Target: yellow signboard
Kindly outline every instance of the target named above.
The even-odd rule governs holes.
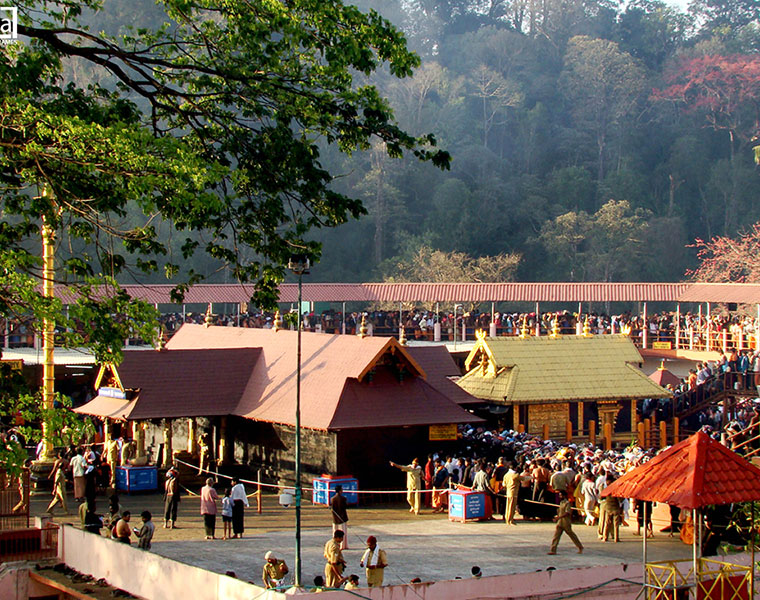
[[[657,341],[652,343],[652,349],[659,350],[668,350],[672,349],[672,342],[666,341],[668,342]]]
[[[23,366],[23,359],[2,359],[0,362],[10,364],[11,369],[14,370],[21,371]]]
[[[448,441],[457,439],[457,424],[448,424],[444,425],[429,425],[429,441]]]

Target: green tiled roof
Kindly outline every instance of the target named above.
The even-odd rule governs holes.
[[[519,403],[535,403],[590,400],[662,398],[671,396],[670,392],[651,381],[636,365],[643,360],[629,337],[618,335],[605,335],[586,337],[568,335],[554,339],[547,336],[523,338],[515,337],[487,338],[475,346],[467,360],[472,360],[471,370],[456,383],[474,396],[496,402]],[[484,373],[478,362],[483,349],[481,344],[485,344],[495,359],[497,370],[496,378]]]

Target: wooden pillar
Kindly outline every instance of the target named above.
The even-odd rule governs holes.
[[[163,467],[168,469],[173,466],[172,430],[173,421],[169,419],[164,419],[164,427],[163,431],[164,437],[164,448]]]
[[[605,450],[610,451],[612,448],[612,423],[606,422],[608,423],[604,423],[604,442]]]
[[[672,424],[673,422],[673,445],[677,444],[680,440],[680,419],[677,417],[673,417]]]
[[[198,446],[197,423],[195,418],[188,418],[188,430],[187,447],[187,451],[193,456],[197,455],[198,451]]]
[[[535,303],[536,325],[535,334],[537,337],[540,336],[540,330],[541,322],[540,311],[539,302]]]
[[[584,402],[578,402],[577,407],[578,436],[582,438],[584,431]]]
[[[677,305],[676,317],[675,338],[675,342],[674,349],[677,350],[679,349],[680,343],[681,326],[680,321],[681,321],[680,308],[680,302]]]
[[[646,425],[643,421],[639,421],[637,425],[637,430],[638,434],[637,437],[638,443],[642,448],[646,448],[646,434],[645,429]]]
[[[542,436],[544,440],[548,440],[549,438],[549,425],[546,423],[544,423],[542,429]]]
[[[694,330],[693,325],[689,325],[689,350],[694,350]]]
[[[145,440],[145,425],[143,421],[138,421],[134,423],[134,437],[136,445],[136,457],[140,458],[146,455]]]
[[[633,399],[629,402],[631,402],[630,412],[631,426],[631,433],[634,434],[637,432],[637,424],[639,420],[639,416],[637,410],[637,400]]]
[[[651,430],[652,422],[650,418],[646,418],[644,421],[644,448],[650,448],[651,446],[650,440],[651,434]]]
[[[103,418],[103,430],[104,434],[103,443],[103,454],[105,454],[107,447],[109,443],[112,439],[111,420],[108,418]]]
[[[220,418],[219,437],[219,447],[217,456],[219,457],[219,465],[225,465],[229,464],[229,448],[227,436],[227,418],[224,416]]]
[[[708,301],[706,304],[707,307],[706,312],[706,325],[705,329],[706,333],[706,351],[710,352],[712,348],[711,333],[711,306]]]
[[[513,428],[515,431],[519,431],[520,423],[520,416],[519,411],[520,407],[514,403],[512,406],[513,410]]]
[[[566,420],[565,441],[568,443],[572,442],[573,435],[573,431],[572,422],[568,420],[567,422]]]
[[[667,424],[665,420],[659,422],[659,440],[660,448],[663,449],[667,446]]]
[[[643,311],[642,318],[643,322],[642,333],[642,348],[645,349],[647,348],[648,336],[649,330],[647,316],[647,304],[645,301],[643,304]]]
[[[589,420],[588,425],[589,442],[593,445],[596,445],[596,421],[592,420]]]

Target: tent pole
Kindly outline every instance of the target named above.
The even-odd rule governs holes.
[[[698,512],[696,508],[692,509],[693,533],[693,540],[692,544],[693,548],[693,555],[692,559],[693,561],[694,589],[694,595],[696,598],[697,590],[697,541],[698,531],[697,514]]]
[[[754,500],[751,503],[751,521],[750,525],[751,529],[751,536],[750,540],[751,546],[750,579],[750,598],[754,599],[755,586],[754,585],[755,557],[755,513]]]
[[[643,528],[644,530],[642,535],[643,543],[643,564],[645,576],[646,579],[647,550],[647,515],[646,511],[647,505],[645,501],[641,501],[643,502]]]

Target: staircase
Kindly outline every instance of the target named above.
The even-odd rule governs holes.
[[[651,422],[650,439],[654,441],[659,439],[660,431],[660,422],[665,420],[667,431],[667,440],[673,440],[673,417],[677,417],[679,424],[679,441],[700,428],[694,421],[694,416],[710,408],[716,408],[722,404],[722,428],[731,420],[731,413],[735,411],[737,403],[741,400],[758,397],[758,392],[754,386],[745,387],[745,381],[754,381],[754,373],[748,373],[746,379],[744,374],[733,372],[726,372],[712,377],[694,389],[675,396],[672,401],[669,411],[655,410],[652,414]],[[752,434],[760,439],[760,428]],[[736,438],[743,439],[739,433]]]

